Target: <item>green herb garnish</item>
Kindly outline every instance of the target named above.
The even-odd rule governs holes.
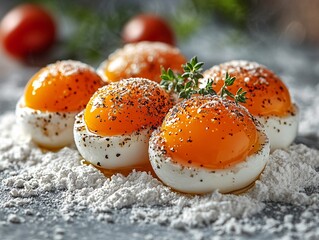
[[[241,103],[245,103],[246,101],[246,96],[245,98],[246,92],[244,92],[242,88],[239,88],[236,93],[235,95],[228,90],[227,87],[233,85],[236,79],[235,77],[231,77],[228,73],[227,71],[226,74],[224,84],[221,89],[221,94],[220,92],[221,97],[225,97],[227,96],[235,100],[236,103],[241,102]]]
[[[190,61],[183,65],[184,74],[177,74],[173,72],[170,68],[168,70],[162,69],[162,74],[161,76],[162,80],[160,84],[165,90],[169,92],[173,92],[178,94],[179,98],[184,98],[189,99],[193,94],[208,95],[218,95],[212,87],[213,79],[208,79],[205,87],[199,89],[199,79],[203,78],[202,71],[203,62],[199,62],[195,55]],[[245,93],[242,88],[239,88],[235,95],[228,90],[227,87],[233,85],[236,79],[235,77],[231,77],[227,72],[226,74],[224,84],[221,89],[220,96],[223,98],[227,96],[235,100],[236,103],[240,102],[245,104],[246,100]]]

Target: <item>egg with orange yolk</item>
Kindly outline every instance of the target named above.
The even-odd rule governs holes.
[[[287,88],[281,79],[266,67],[255,62],[241,61],[231,61],[213,67],[210,69],[204,72],[204,81],[210,78],[213,79],[213,89],[218,93],[224,83],[225,76],[227,71],[232,77],[237,77],[233,85],[228,87],[228,90],[234,94],[236,94],[237,89],[241,88],[247,92],[246,97],[246,103],[242,103],[249,111],[254,116],[264,125],[267,134],[270,140],[271,150],[288,147],[296,137],[298,128],[298,117],[299,113],[296,105],[292,103],[291,97]]]
[[[20,99],[16,107],[17,120],[23,131],[32,138],[35,143],[47,148],[59,148],[73,143],[73,128],[75,115],[84,109],[91,96],[96,90],[105,84],[94,69],[88,65],[77,61],[69,60],[64,60],[48,65],[37,72],[29,81],[25,88],[24,94]]]
[[[149,138],[152,131],[160,125],[167,112],[172,106],[172,101],[169,95],[162,89],[158,83],[147,79],[137,78],[131,78],[111,83],[101,88],[93,95],[84,111],[77,115],[74,127],[74,136],[76,145],[80,153],[84,159],[97,167],[115,172],[122,172],[129,169],[143,169],[144,165],[150,168],[148,153]]]
[[[114,82],[123,79],[133,77],[146,78],[158,82],[162,81],[160,77],[162,68],[166,69],[170,68],[176,72],[182,72],[182,64],[186,63],[186,59],[181,53],[178,48],[172,46],[165,43],[157,42],[151,42],[143,41],[143,42],[128,44],[112,53],[104,62],[102,62],[97,71],[105,82]]]
[[[197,96],[177,103],[169,112],[166,116],[161,126],[151,135],[149,149],[150,161],[155,172],[160,179],[166,184],[176,190],[187,193],[203,194],[217,190],[223,193],[228,193],[242,189],[253,183],[258,177],[264,168],[269,156],[269,145],[267,137],[257,120],[252,117],[244,107],[236,104],[232,101],[213,96]]]

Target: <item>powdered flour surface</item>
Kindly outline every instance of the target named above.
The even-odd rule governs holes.
[[[54,203],[58,210],[56,215],[65,221],[75,221],[79,214],[86,214],[87,218],[92,218],[106,224],[120,224],[124,221],[113,213],[120,212],[124,209],[128,210],[125,221],[139,225],[157,225],[188,232],[194,230],[211,228],[217,236],[238,235],[246,234],[253,235],[259,232],[266,232],[300,237],[307,233],[311,239],[319,236],[318,227],[319,221],[318,217],[319,195],[318,189],[319,177],[319,151],[302,145],[293,145],[285,150],[277,150],[271,155],[269,162],[255,187],[242,195],[221,194],[217,192],[202,196],[194,196],[181,194],[173,191],[146,172],[133,172],[126,177],[120,174],[107,178],[93,167],[82,164],[82,159],[75,148],[64,148],[56,152],[47,152],[37,147],[28,139],[17,132],[13,114],[8,114],[1,117],[0,124],[0,167],[2,179],[2,191],[6,198],[1,198],[0,209],[6,209],[6,216],[2,216],[2,224],[11,223],[17,223],[22,224],[26,221],[25,216],[38,210],[34,209],[23,213],[14,209],[27,209],[41,196],[55,193]],[[194,235],[205,236],[202,230]],[[289,211],[295,208],[301,208],[297,210]],[[274,211],[268,215],[269,210]],[[254,218],[258,219],[257,223]]]
[[[75,148],[64,148],[55,152],[44,151],[36,146],[26,137],[19,134],[13,111],[15,103],[21,95],[26,81],[35,71],[31,69],[16,72],[4,67],[6,62],[1,62],[2,78],[0,87],[7,90],[0,95],[0,183],[0,238],[11,239],[128,239],[173,239],[319,239],[319,150],[300,144],[294,144],[287,149],[275,151],[270,157],[269,162],[254,188],[242,195],[221,194],[217,192],[202,196],[193,196],[181,194],[173,191],[146,172],[132,172],[127,178],[119,174],[107,179],[97,170],[91,166],[83,165],[81,157]],[[318,146],[319,126],[319,84],[313,79],[319,79],[319,66],[305,50],[291,49],[281,45],[254,44],[236,45],[228,47],[217,45],[224,42],[225,36],[215,34],[215,44],[204,38],[191,40],[184,48],[190,57],[197,54],[205,63],[207,68],[213,64],[235,59],[246,59],[256,61],[268,66],[280,75],[288,85],[295,101],[300,106],[301,114],[299,136],[313,137],[313,144]],[[212,30],[203,29],[203,36]],[[205,49],[214,49],[213,53]],[[3,110],[10,110],[6,115]],[[300,81],[305,87],[300,87]]]

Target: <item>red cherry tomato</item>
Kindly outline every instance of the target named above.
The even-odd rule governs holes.
[[[54,20],[48,12],[38,5],[30,4],[24,4],[16,7],[9,11],[3,18],[0,23],[0,37],[4,50],[10,55],[17,58],[22,59],[26,58],[30,54],[42,52],[51,46],[55,40],[56,36],[56,29]]]
[[[148,14],[142,14],[134,17],[126,23],[123,29],[122,34],[122,38],[125,43],[133,43],[141,41],[158,41],[166,43],[171,45],[175,45],[175,39],[174,34],[172,30],[168,24],[159,16]]]

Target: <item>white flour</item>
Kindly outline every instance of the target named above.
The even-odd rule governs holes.
[[[271,156],[268,164],[255,187],[245,194],[239,195],[224,195],[217,192],[203,196],[195,196],[183,195],[172,191],[158,180],[145,172],[133,172],[127,178],[119,174],[108,179],[93,167],[81,164],[81,157],[75,149],[65,148],[57,152],[43,152],[27,139],[23,139],[17,132],[13,114],[8,114],[1,117],[0,122],[0,170],[6,177],[2,180],[2,184],[9,189],[10,197],[7,202],[0,202],[0,208],[16,206],[26,206],[31,202],[30,197],[44,194],[49,191],[58,191],[62,193],[61,202],[61,214],[65,220],[71,221],[75,212],[88,208],[94,218],[111,223],[114,219],[110,213],[113,209],[131,208],[130,221],[142,224],[148,223],[153,224],[167,225],[178,229],[206,227],[211,225],[216,233],[216,239],[224,234],[242,234],[249,235],[266,230],[271,233],[286,231],[286,237],[305,236],[310,238],[319,236],[317,211],[319,203],[318,185],[319,181],[319,151],[307,147],[303,145],[293,145],[287,150],[277,150]],[[265,213],[265,207],[270,202],[283,203],[281,211],[287,213],[283,219],[277,219],[272,216],[259,216],[259,224],[253,224],[250,218]],[[302,214],[297,220],[287,207],[287,203],[302,207]],[[25,219],[14,214],[8,214],[7,221],[13,223],[23,223]]]

